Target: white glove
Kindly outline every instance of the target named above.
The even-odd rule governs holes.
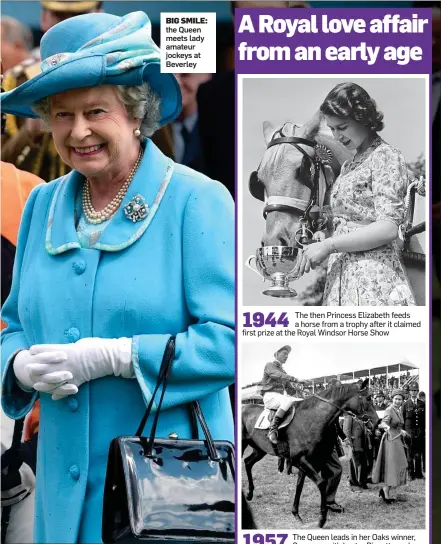
[[[131,354],[132,338],[107,339],[97,338],[86,338],[71,344],[49,344],[35,345],[30,348],[31,355],[46,355],[63,352],[67,359],[63,361],[47,360],[44,369],[40,368],[41,373],[46,372],[37,383],[32,384],[35,390],[53,393],[53,401],[69,394],[63,390],[53,391],[53,385],[46,378],[55,372],[69,372],[72,376],[67,385],[79,386],[88,381],[110,375],[121,376],[125,378],[130,378],[134,376]]]
[[[36,383],[43,381],[48,385],[48,391],[62,391],[66,394],[73,394],[79,391],[74,384],[64,385],[74,377],[71,372],[63,369],[55,371],[54,364],[61,364],[67,360],[66,352],[58,350],[32,355],[29,350],[22,350],[15,356],[13,364],[13,370],[21,388],[27,391],[31,391]],[[50,371],[46,371],[49,365]]]

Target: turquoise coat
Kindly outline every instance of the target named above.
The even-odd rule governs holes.
[[[153,391],[164,350],[170,335],[176,335],[176,354],[156,435],[166,437],[174,431],[182,438],[190,436],[190,421],[185,403],[199,398],[213,438],[233,441],[233,422],[227,387],[234,379],[235,360],[234,341],[234,206],[227,190],[220,184],[165,157],[151,141],[147,141],[144,156],[121,207],[91,249],[80,248],[74,224],[74,200],[84,178],[76,171],[51,183],[38,186],[28,199],[21,224],[11,293],[3,309],[3,318],[8,328],[2,333],[2,405],[8,417],[19,418],[27,414],[40,395],[41,401],[37,477],[35,543],[101,543],[101,522],[103,491],[109,444],[114,437],[134,434]],[[132,355],[136,380],[110,376],[81,385],[78,394],[54,402],[49,394],[26,393],[17,386],[11,363],[17,351],[41,343],[70,343],[86,337],[132,337]],[[136,194],[142,194],[151,210],[147,218],[135,223],[126,218],[122,209]]]

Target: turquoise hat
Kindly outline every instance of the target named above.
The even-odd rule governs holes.
[[[109,84],[114,85],[140,85],[146,81],[159,96],[161,101],[161,114],[160,125],[164,125],[172,121],[180,113],[182,105],[179,85],[173,74],[160,72],[160,51],[151,38],[151,22],[144,12],[133,12],[123,17],[102,13],[91,13],[69,18],[52,27],[43,37],[41,43],[41,73],[11,91],[1,94],[1,107],[4,112],[19,116],[35,118],[39,116],[30,108],[34,103],[48,96],[77,88],[92,87]]]

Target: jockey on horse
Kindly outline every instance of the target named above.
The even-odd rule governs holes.
[[[295,377],[288,375],[282,367],[286,362],[291,351],[291,346],[285,345],[274,353],[275,361],[267,363],[265,367],[264,372],[261,389],[265,408],[273,410],[277,410],[269,430],[268,438],[275,446],[278,442],[278,429],[286,413],[298,399],[283,394],[286,389],[286,385],[291,382],[298,383],[298,381]]]

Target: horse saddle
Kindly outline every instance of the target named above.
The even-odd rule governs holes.
[[[261,414],[258,418],[255,425],[255,429],[264,430],[268,430],[274,418],[275,414],[278,410],[274,410],[265,408]],[[295,414],[295,405],[293,405],[287,412],[282,422],[279,427],[279,430],[287,426],[292,420]]]

